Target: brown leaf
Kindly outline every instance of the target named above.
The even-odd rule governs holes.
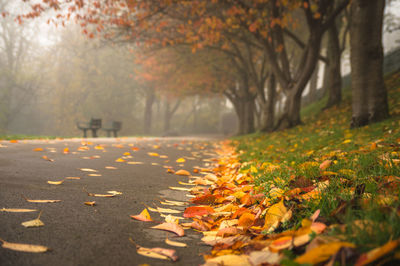
[[[171,249],[157,248],[146,248],[141,246],[137,244],[130,238],[129,240],[136,246],[137,253],[143,256],[147,256],[148,257],[162,259],[175,261],[178,260],[178,256],[176,255],[176,251]]]
[[[2,242],[2,247],[8,249],[14,250],[17,251],[26,252],[37,253],[41,253],[45,252],[49,250],[49,248],[45,246],[37,245],[26,244],[18,243],[13,243],[5,241],[2,239],[0,239],[0,242]]]
[[[85,205],[91,206],[95,206],[96,204],[96,202],[94,201],[87,201],[89,202],[84,202]]]
[[[27,202],[36,203],[54,203],[61,202],[61,200],[36,200],[28,199],[22,195],[22,196]]]
[[[174,233],[178,235],[179,236],[184,236],[184,229],[179,225],[175,223],[164,223],[157,225],[150,228],[156,229],[169,231]]]
[[[25,227],[37,227],[44,226],[44,224],[40,219],[40,217],[42,213],[41,211],[36,219],[24,222],[21,224]]]
[[[215,212],[214,209],[208,206],[193,206],[186,208],[183,215],[186,218],[191,218],[191,217],[207,215]]]

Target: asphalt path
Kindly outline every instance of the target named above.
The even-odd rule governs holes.
[[[171,233],[149,228],[155,224],[133,220],[128,216],[138,214],[148,205],[184,210],[184,207],[164,206],[158,201],[165,199],[180,201],[188,201],[187,192],[168,189],[172,186],[179,186],[178,181],[187,182],[189,178],[168,173],[163,166],[172,166],[174,170],[184,169],[192,171],[194,166],[204,166],[208,165],[207,158],[213,157],[213,145],[206,139],[186,138],[126,138],[124,139],[87,139],[86,146],[82,144],[82,139],[36,141],[0,142],[0,208],[28,208],[42,211],[41,219],[45,225],[41,227],[25,228],[20,223],[37,218],[39,212],[23,213],[0,212],[0,238],[9,242],[42,245],[49,247],[51,251],[44,253],[29,253],[14,251],[0,247],[0,265],[142,265],[199,265],[204,262],[201,254],[208,251],[208,247],[201,244],[200,240],[201,234],[191,230],[185,230],[185,236],[177,238]],[[138,244],[144,247],[158,247],[175,249],[180,259],[175,262],[150,258],[137,254],[135,246],[129,241],[130,236]],[[91,197],[85,192],[105,194],[112,189],[123,193],[111,198]],[[187,243],[188,247],[184,248],[168,246],[164,241],[168,234],[169,239]],[[28,199],[53,199],[62,201],[55,203],[35,203],[27,202],[24,197]],[[46,182],[61,180],[66,177],[80,177],[80,180],[66,180],[60,185],[51,185]],[[96,169],[101,176],[89,176],[90,172],[81,171],[80,168]],[[153,219],[160,221],[164,220],[158,213],[150,212]],[[97,201],[94,207],[84,205],[88,201]],[[149,156],[149,152],[157,153],[168,157]],[[183,164],[175,162],[180,157],[187,159]],[[130,164],[126,162],[141,162],[144,164]],[[125,162],[116,162],[120,157]],[[48,162],[43,156],[53,160]],[[117,169],[106,169],[113,166]],[[44,151],[34,151],[40,148]]]

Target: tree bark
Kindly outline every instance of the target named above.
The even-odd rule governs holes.
[[[317,62],[313,73],[311,77],[309,88],[309,103],[311,103],[317,100],[317,95],[316,97],[317,92],[319,68],[319,62]]]
[[[265,122],[263,128],[260,130],[264,132],[269,132],[273,131],[274,127],[275,117],[276,92],[276,81],[275,77],[272,73],[269,77],[268,81],[267,94],[267,99],[266,103],[264,107],[264,116]]]
[[[373,122],[381,121],[389,116],[387,98],[387,93],[383,79],[383,58],[382,35],[382,29],[385,0],[353,0],[351,3],[351,16],[350,35],[351,55],[350,60],[351,62],[352,76],[352,119],[351,127],[360,127]]]
[[[325,89],[328,94],[328,102],[324,108],[329,108],[340,103],[342,99],[342,95],[341,88],[342,90],[341,69],[341,52],[338,33],[336,23],[332,23],[331,27],[327,31],[328,36],[327,51],[327,58],[328,62],[325,67],[324,81],[324,85]]]
[[[171,110],[171,104],[169,100],[167,99],[164,104],[164,131],[165,133],[169,131],[170,130],[170,126],[171,120],[173,116],[178,108],[181,102],[181,100],[177,100],[175,104]]]
[[[153,88],[148,88],[146,91],[145,107],[143,121],[143,128],[144,134],[149,134],[151,133],[152,121],[152,109],[155,98],[155,93]]]

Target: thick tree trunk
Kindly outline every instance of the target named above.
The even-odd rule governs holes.
[[[264,118],[265,120],[264,125],[262,129],[263,132],[269,132],[273,131],[274,127],[275,117],[276,92],[276,82],[275,75],[271,74],[268,80],[267,95],[267,99],[266,103],[264,107]]]
[[[387,100],[387,94],[383,79],[383,58],[382,35],[382,29],[385,0],[352,0],[351,5],[350,42],[351,48],[352,90],[352,127],[360,127],[370,123],[382,120],[389,116]]]
[[[247,134],[254,133],[255,129],[254,124],[254,108],[255,106],[254,99],[250,98],[251,99],[241,99],[233,103],[235,111],[237,115],[238,119],[238,125],[237,134],[239,135],[243,135]]]
[[[143,121],[143,128],[144,134],[149,134],[151,133],[152,119],[152,109],[155,98],[154,89],[150,89],[150,88],[146,90],[146,92],[145,107]]]
[[[336,24],[332,22],[332,26],[327,30],[328,37],[327,52],[327,58],[328,62],[325,67],[324,81],[324,85],[325,89],[328,94],[328,101],[325,108],[328,108],[340,104],[342,99],[342,95],[341,88],[342,90],[341,69],[341,53],[338,32]]]

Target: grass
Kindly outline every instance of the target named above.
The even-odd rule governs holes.
[[[351,101],[350,93],[345,91],[343,103],[339,106],[322,111],[326,98],[309,106],[302,110],[304,124],[285,131],[268,134],[254,134],[234,139],[243,165],[241,171],[253,175],[256,186],[272,200],[277,196],[270,192],[279,189],[284,193],[297,188],[304,188],[325,184],[319,197],[301,202],[286,202],[294,208],[294,219],[285,225],[287,229],[298,226],[303,218],[308,217],[319,208],[321,220],[333,229],[328,233],[356,244],[359,252],[364,252],[382,245],[391,240],[400,238],[400,71],[388,75],[385,80],[388,89],[391,117],[385,121],[356,129],[349,129],[351,114]],[[319,165],[329,160],[331,164],[325,169],[321,169]]]
[[[3,140],[24,140],[43,139],[55,139],[58,137],[50,136],[44,136],[28,135],[16,134],[14,135],[0,135],[0,141]]]

